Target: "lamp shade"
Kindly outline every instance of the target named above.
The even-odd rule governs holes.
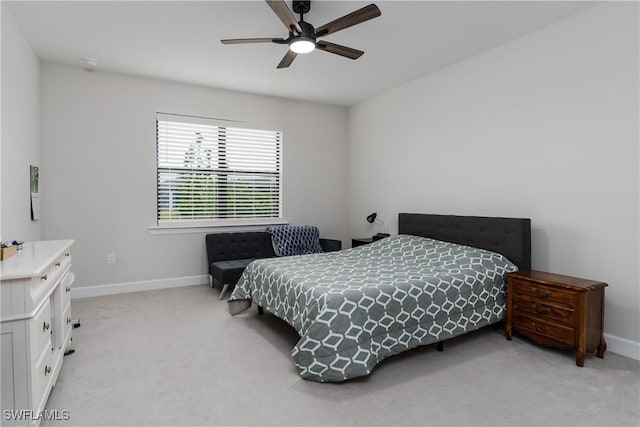
[[[371,223],[372,224],[376,220],[377,214],[375,211],[374,213],[372,213],[366,217],[367,222]]]

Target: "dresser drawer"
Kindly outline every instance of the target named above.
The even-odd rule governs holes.
[[[52,277],[51,272],[53,266],[49,265],[38,274],[39,275],[31,277],[31,288],[33,289],[34,297],[34,301],[36,301],[38,297],[43,290],[48,290],[55,282],[55,277]]]
[[[532,333],[535,335],[546,337],[570,346],[574,345],[575,338],[574,329],[572,328],[556,324],[552,322],[545,321],[537,318],[524,315],[516,315],[513,320],[513,327],[522,333]],[[535,340],[535,336],[531,338]]]
[[[34,318],[29,321],[30,325],[30,332],[31,360],[33,361],[37,360],[45,347],[51,353],[51,337],[53,325],[52,321],[50,300],[47,300],[37,313]]]
[[[565,307],[570,308],[574,307],[574,292],[563,290],[540,284],[532,283],[515,279],[513,279],[513,284],[512,288],[514,291],[514,295],[522,294],[534,297],[541,302],[550,302],[552,301]]]
[[[66,268],[70,265],[71,261],[71,257],[70,250],[66,250],[63,254],[56,258],[56,259],[50,266],[50,273],[52,277],[56,277],[66,270]]]
[[[575,312],[574,310],[543,302],[537,298],[522,294],[517,294],[513,296],[513,310],[529,314],[533,317],[543,320],[548,320],[564,324],[570,327],[573,327],[575,323]]]
[[[62,279],[58,289],[58,296],[60,303],[61,308],[63,309],[69,304],[70,300],[72,283],[73,283],[75,277],[72,272],[67,272]]]
[[[53,354],[50,350],[50,348],[46,348],[39,356],[35,363],[31,366],[31,386],[32,384],[31,401],[32,407],[36,413],[44,409],[50,388],[49,385],[54,372],[53,363]]]
[[[63,253],[58,259],[62,264],[62,268],[63,267],[67,265],[71,262],[71,254],[70,249],[65,250]]]
[[[60,343],[64,352],[66,349],[69,344],[70,339],[71,335],[72,324],[71,311],[71,304],[68,304],[63,314],[63,325],[62,329],[63,331],[62,335],[62,339]]]

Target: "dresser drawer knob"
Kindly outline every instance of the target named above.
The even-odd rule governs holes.
[[[70,324],[72,320],[72,319],[68,317],[67,320],[67,324]]]
[[[43,324],[43,332],[50,329],[50,323],[49,323],[45,321]]]
[[[55,265],[56,267],[60,267],[61,266],[61,262],[57,262]]]
[[[46,376],[51,373],[51,367],[47,365],[45,365],[44,374]]]
[[[67,254],[66,252],[64,256],[69,257],[70,257],[70,253],[68,251]]]
[[[46,274],[42,276],[41,275],[41,280],[46,281],[48,277],[48,275]]]
[[[66,293],[69,293],[71,290],[70,286],[66,286],[65,289]]]

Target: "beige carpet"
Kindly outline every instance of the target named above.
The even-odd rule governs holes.
[[[272,315],[258,316],[255,308],[234,318],[229,315],[226,302],[218,300],[218,292],[202,285],[182,288],[73,300],[73,315],[81,319],[82,327],[74,330],[73,347],[76,353],[66,357],[62,372],[48,402],[47,409],[69,410],[70,421],[42,425],[86,426],[91,425],[253,425],[301,425],[443,425],[540,426],[563,425],[640,425],[640,362],[610,353],[602,360],[590,354],[583,368],[576,368],[572,352],[541,348],[523,339],[505,340],[501,330],[491,327],[447,342],[443,353],[436,351],[435,346],[423,347],[386,360],[367,377],[339,384],[322,384],[301,380],[288,354],[297,340],[296,332]]]

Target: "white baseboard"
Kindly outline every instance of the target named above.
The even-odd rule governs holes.
[[[198,275],[196,276],[190,276],[132,282],[108,284],[82,287],[73,287],[71,291],[71,298],[74,299],[117,294],[143,291],[169,288],[208,284],[208,275]]]
[[[75,299],[99,296],[169,288],[208,284],[209,275],[197,275],[195,276],[189,276],[133,282],[109,284],[83,287],[73,287],[71,293],[71,298]],[[605,339],[607,343],[607,351],[637,360],[640,360],[640,343],[628,339],[605,333]]]
[[[640,343],[628,339],[605,333],[605,339],[607,346],[607,351],[614,353],[637,360],[640,360]]]

